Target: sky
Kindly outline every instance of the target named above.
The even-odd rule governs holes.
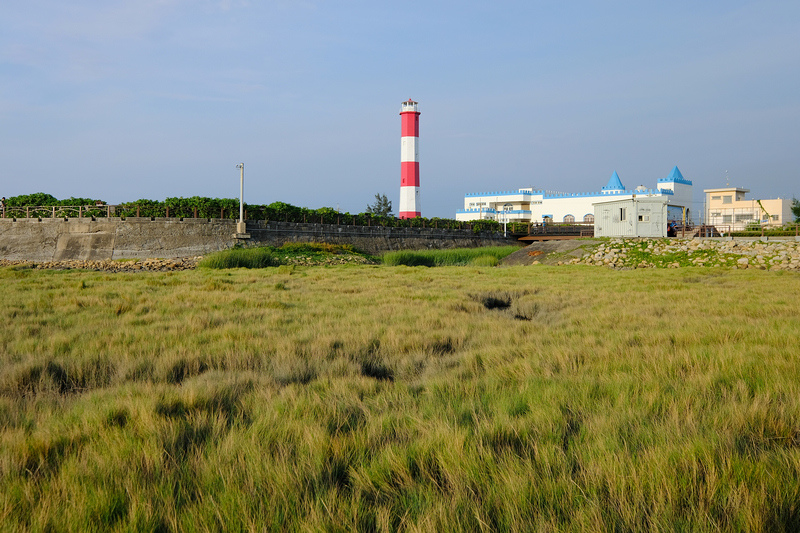
[[[239,198],[239,161],[245,164],[245,201],[256,205],[280,201],[309,208],[330,207],[353,213],[364,211],[377,194],[387,194],[397,213],[400,184],[400,103],[410,98],[419,102],[421,203],[423,216],[453,218],[466,193],[533,188],[566,192],[598,191],[616,170],[626,187],[653,186],[675,166],[694,183],[695,209],[702,207],[702,189],[730,185],[748,188],[755,198],[800,197],[800,8],[798,0],[618,1],[517,1],[131,0],[4,0],[0,12],[0,194],[7,197],[43,191],[59,198],[86,197],[113,203],[181,196]]]

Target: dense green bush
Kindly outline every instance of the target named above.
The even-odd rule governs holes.
[[[140,199],[132,203],[122,205],[120,209],[117,212],[118,215],[124,217],[134,217],[138,216],[143,217],[157,217],[164,216],[164,210],[160,201],[144,199]]]
[[[27,195],[14,196],[6,199],[6,207],[48,206],[58,205],[58,200],[53,196],[49,194],[39,192]]]

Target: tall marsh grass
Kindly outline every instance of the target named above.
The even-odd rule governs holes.
[[[255,247],[253,248],[235,248],[210,254],[202,259],[198,265],[202,268],[224,269],[239,268],[263,268],[277,266],[281,263],[270,248],[262,247]]]
[[[351,245],[345,244],[315,243],[286,243],[279,247],[264,246],[244,248],[234,248],[213,253],[201,260],[198,266],[202,268],[222,269],[243,268],[263,268],[284,265],[310,265],[342,263],[370,264],[377,263],[377,259],[355,249]]]
[[[491,247],[446,249],[386,252],[382,257],[384,265],[395,266],[401,265],[410,266],[461,266],[465,265],[484,266],[496,266],[500,260],[518,250],[518,246],[495,246]]]
[[[0,269],[3,296],[0,302],[0,529],[7,531],[349,530],[364,531],[797,531],[800,523],[800,352],[795,345],[800,334],[800,276],[779,272],[696,269],[616,271],[588,267],[430,268],[350,266],[121,274]]]

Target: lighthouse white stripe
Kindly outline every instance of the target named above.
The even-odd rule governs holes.
[[[418,162],[419,150],[419,137],[401,137],[401,162]]]
[[[417,212],[421,211],[419,203],[419,187],[406,186],[400,188],[400,206],[397,212]]]

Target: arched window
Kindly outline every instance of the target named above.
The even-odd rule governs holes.
[[[569,215],[564,216],[563,221],[565,223],[573,223],[575,222],[575,218],[573,215],[569,214]]]
[[[594,215],[592,214],[587,214],[583,217],[583,221],[586,223],[594,223]]]

